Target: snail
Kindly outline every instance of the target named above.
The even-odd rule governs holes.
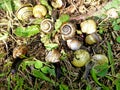
[[[97,64],[102,65],[100,64],[108,63],[108,59],[105,55],[101,54],[96,54],[92,56],[92,61],[93,61]]]
[[[119,17],[117,10],[114,8],[110,8],[112,9],[109,9],[106,13],[108,17],[113,18],[115,19]]]
[[[33,13],[34,17],[40,18],[44,17],[47,13],[47,10],[45,6],[41,5],[37,5],[33,7]]]
[[[64,5],[62,0],[53,0],[51,3],[51,5],[55,8],[62,8],[63,4]]]
[[[26,54],[28,50],[27,46],[23,45],[21,45],[19,46],[14,48],[13,51],[13,58],[23,58]]]
[[[68,40],[67,41],[67,46],[72,50],[78,50],[81,46],[82,44],[79,40],[75,39],[70,39]]]
[[[96,33],[92,33],[92,34],[87,35],[85,39],[85,42],[90,45],[100,42],[102,39],[100,35]]]
[[[60,55],[59,51],[58,51],[54,49],[55,50],[50,51],[46,56],[45,58],[46,62],[56,63],[60,61],[59,59],[61,55]]]
[[[76,67],[82,67],[86,65],[90,60],[90,55],[88,51],[82,49],[78,49],[80,50],[76,50],[74,53],[74,56],[73,61],[70,62]]]
[[[83,33],[90,34],[96,32],[96,25],[95,21],[90,19],[90,20],[83,21],[80,25],[81,26],[81,30]]]
[[[54,25],[51,19],[44,19],[40,24],[40,29],[45,33],[50,33],[54,28],[54,26],[52,25]]]
[[[62,39],[65,40],[67,40],[73,38],[75,34],[76,30],[74,24],[73,24],[69,22],[64,24],[63,24],[60,29],[62,35]]]
[[[23,21],[27,21],[33,14],[33,8],[31,4],[26,4],[24,5],[17,10],[16,14],[18,19]]]

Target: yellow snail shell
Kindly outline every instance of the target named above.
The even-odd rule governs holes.
[[[81,49],[77,50],[74,52],[74,57],[72,62],[71,63],[76,67],[82,67],[86,65],[90,60],[90,55],[88,51]]]
[[[90,45],[100,42],[102,39],[100,35],[96,33],[92,33],[92,34],[87,35],[85,39],[85,42]]]
[[[95,63],[100,65],[101,64],[108,63],[108,59],[105,55],[101,54],[96,54],[92,56],[92,59]]]
[[[91,34],[95,32],[96,32],[96,25],[95,21],[90,19],[90,20],[83,21],[80,25],[81,26],[81,30],[82,32],[87,34]]]
[[[61,8],[63,5],[63,1],[61,0],[55,0],[51,2],[51,5],[55,8]]]
[[[45,6],[41,5],[36,5],[35,7],[34,5],[33,12],[34,17],[40,18],[44,17],[47,13],[47,10]]]

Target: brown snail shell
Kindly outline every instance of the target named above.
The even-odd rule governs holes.
[[[40,29],[45,33],[50,33],[54,28],[53,23],[51,19],[44,19],[40,24]]]
[[[73,24],[69,22],[64,24],[63,24],[60,29],[62,35],[62,39],[65,40],[67,40],[73,38],[75,35],[76,29],[74,25],[75,24]]]
[[[17,10],[16,14],[18,18],[19,19],[23,21],[27,21],[33,14],[33,8],[31,4],[26,4],[24,5]]]
[[[54,49],[54,50],[51,51],[46,55],[45,60],[48,62],[55,63],[61,61],[59,59],[61,55],[60,55],[59,51],[58,51]]]
[[[18,58],[16,57],[23,58],[25,56],[28,50],[27,46],[23,45],[21,45],[19,46],[14,48],[13,51],[13,58]]]

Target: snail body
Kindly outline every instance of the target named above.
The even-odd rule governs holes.
[[[33,8],[31,4],[28,4],[24,5],[20,8],[17,10],[16,14],[19,20],[26,21],[33,15]]]
[[[92,59],[95,63],[96,61],[96,64],[102,65],[100,64],[108,63],[108,59],[105,55],[101,54],[96,54],[92,56]]]
[[[53,23],[51,19],[44,19],[41,23],[40,25],[40,29],[45,33],[50,33],[54,28]]]
[[[85,39],[85,42],[90,45],[100,42],[102,39],[100,35],[96,33],[92,33],[92,34],[87,35]]]
[[[62,36],[63,40],[67,40],[73,38],[75,34],[76,30],[74,24],[70,23],[66,23],[62,25],[60,29]]]
[[[96,25],[95,21],[90,19],[90,20],[83,21],[80,25],[81,26],[81,30],[83,33],[90,34],[96,32]]]
[[[79,40],[75,39],[70,39],[68,40],[67,41],[67,46],[72,50],[78,50],[81,46],[82,44]]]
[[[74,57],[72,62],[71,63],[76,67],[82,67],[86,65],[84,64],[87,64],[90,60],[90,55],[88,51],[81,49],[77,50],[74,52]]]
[[[34,17],[40,18],[44,17],[47,13],[47,10],[45,6],[41,5],[36,5],[35,7],[34,5],[33,12]]]
[[[57,50],[53,50],[51,51],[47,54],[45,58],[46,62],[48,62],[55,63],[61,61],[59,59],[61,55],[60,54]]]

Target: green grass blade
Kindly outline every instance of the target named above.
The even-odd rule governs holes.
[[[115,74],[114,65],[114,61],[112,51],[111,46],[109,42],[107,42],[108,50],[108,56],[111,68],[112,75],[114,76]]]

